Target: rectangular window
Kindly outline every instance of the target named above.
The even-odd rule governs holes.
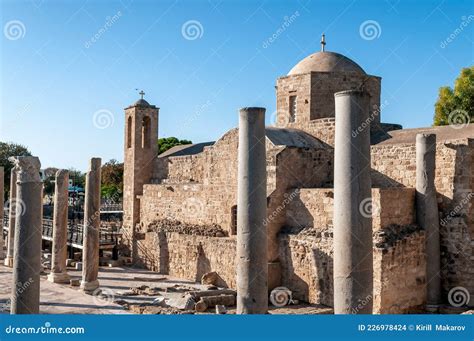
[[[131,143],[132,137],[132,118],[130,117],[128,117],[127,130],[127,148],[131,148],[132,142]]]
[[[237,233],[237,206],[235,205],[231,207],[231,235],[236,235]]]
[[[290,96],[289,99],[289,112],[290,116],[289,118],[289,122],[294,122],[296,121],[297,107],[297,96]]]

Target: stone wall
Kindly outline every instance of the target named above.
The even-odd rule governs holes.
[[[167,157],[160,157],[156,159],[154,169],[153,178],[153,182],[179,183],[188,182],[193,182],[202,183],[204,178],[205,164],[203,161],[203,154],[198,154],[194,155],[189,155],[165,158]]]
[[[374,313],[410,313],[419,312],[425,303],[426,289],[424,246],[424,232],[413,225],[395,226],[374,232],[374,297],[368,297],[367,300],[373,300],[374,308]],[[333,306],[333,231],[331,226],[319,229],[313,228],[307,228],[295,234],[285,233],[280,234],[280,250],[282,262],[282,285],[292,290],[294,298],[312,303]]]
[[[387,228],[379,231],[375,234],[374,243],[374,304],[373,309],[374,313],[385,314],[419,313],[424,311],[424,306],[426,302],[426,280],[425,236],[424,232],[415,226],[395,226],[395,228]]]
[[[199,282],[204,274],[211,271],[216,271],[220,277],[218,285],[232,288],[236,288],[235,271],[236,237],[214,237],[176,233],[172,232],[157,232],[153,231],[145,233],[145,238],[139,242],[139,250],[147,268],[168,275],[195,281]]]
[[[374,297],[367,298],[377,300],[376,312],[394,312],[399,308],[399,312],[416,311],[424,301],[423,289],[425,290],[424,274],[425,270],[424,255],[424,241],[419,230],[413,225],[415,217],[415,208],[414,204],[415,192],[413,188],[376,188],[372,188],[372,199],[360,208],[366,214],[372,214],[374,237],[374,278],[377,283],[381,281],[392,281],[401,276],[412,290],[405,291],[403,285],[391,284],[384,286],[377,284]],[[296,298],[313,303],[323,304],[333,306],[333,280],[332,276],[333,266],[332,244],[333,236],[333,189],[323,188],[301,188],[288,205],[286,212],[287,228],[280,235],[280,258],[282,262],[282,284],[292,290]],[[390,297],[400,297],[397,307],[390,301]],[[379,304],[382,298],[385,305]],[[409,267],[404,267],[410,261]]]
[[[471,297],[474,297],[474,271],[471,266],[474,255],[474,139],[460,139],[437,142],[435,184],[438,194],[438,205],[440,214],[441,254],[441,263],[443,294],[445,300],[450,289],[456,286],[461,286],[469,290]],[[372,176],[373,186],[384,187],[402,186],[414,187],[416,178],[416,151],[414,143],[396,144],[391,144],[387,142],[379,145],[372,146]]]
[[[282,233],[279,235],[280,247],[280,257],[282,269],[281,284],[290,289],[293,293],[293,298],[307,302],[329,306],[333,306],[333,251],[332,246],[333,234],[332,227],[317,229],[308,229],[297,234],[292,234]]]
[[[414,188],[372,188],[372,200],[364,203],[361,208],[362,212],[366,214],[372,214],[373,223],[372,223],[374,231],[393,224],[402,225],[406,225],[414,223],[415,215],[415,208],[414,204],[415,192]],[[286,211],[286,225],[295,228],[305,228],[307,227],[324,228],[333,224],[333,206],[334,190],[329,188],[300,188],[297,194],[289,204]]]
[[[143,232],[147,226],[154,221],[162,219],[171,219],[201,225],[218,224],[231,235],[235,233],[235,222],[237,187],[237,159],[238,129],[233,129],[227,133],[212,146],[207,148],[201,153],[189,156],[179,156],[159,159],[155,164],[155,177],[152,184],[145,185],[141,202],[140,220]],[[267,138],[267,191],[269,199],[268,211],[269,215],[278,210],[284,200],[284,196],[289,188],[295,188],[303,186],[321,186],[329,182],[332,177],[333,152],[331,147],[313,148],[302,148],[283,146],[275,146]],[[275,237],[284,222],[275,215],[268,222],[269,234]]]
[[[372,109],[371,122],[374,124],[380,124],[380,98],[381,78],[379,77],[350,72],[343,73],[335,72],[313,72],[309,73],[280,77],[277,81],[276,91],[277,93],[277,116],[276,123],[278,127],[287,127],[300,129],[312,133],[308,128],[311,121],[321,119],[330,118],[335,116],[335,107],[334,94],[340,91],[358,89],[363,85],[371,96],[370,105]],[[290,96],[296,96],[296,114],[293,121],[290,114]],[[312,132],[318,132],[317,129]]]
[[[365,206],[372,212],[373,226],[374,231],[384,228],[391,225],[399,225],[403,226],[415,223],[415,188],[372,188],[372,207]]]

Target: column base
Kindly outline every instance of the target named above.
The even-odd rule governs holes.
[[[47,277],[48,281],[52,282],[53,283],[65,284],[70,282],[70,276],[65,272],[61,272],[63,273],[50,273]]]
[[[99,281],[97,280],[96,280],[89,282],[81,281],[80,289],[83,291],[88,292],[92,292],[98,288],[99,288]]]
[[[13,265],[13,257],[9,257],[7,256],[4,260],[4,265],[8,267],[11,267],[12,269]]]
[[[429,313],[437,314],[439,311],[439,307],[440,309],[439,305],[435,304],[427,304],[425,307],[426,311]]]

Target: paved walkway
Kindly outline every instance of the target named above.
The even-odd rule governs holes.
[[[195,290],[205,290],[207,286],[189,281],[158,274],[149,270],[120,267],[111,268],[105,267],[99,267],[99,281],[103,296],[95,296],[86,294],[77,287],[61,284],[55,284],[47,281],[46,275],[41,275],[40,290],[40,314],[133,314],[124,308],[115,302],[123,301],[131,304],[150,303],[159,296],[168,299],[177,299],[182,296],[184,291]],[[12,269],[0,264],[0,314],[10,313],[10,297],[12,282]],[[280,308],[270,307],[269,314],[332,314],[332,308],[319,305],[300,304]],[[72,279],[80,279],[81,272],[71,269],[67,270]],[[137,295],[129,295],[130,288],[140,288]],[[230,314],[235,313],[235,307],[228,310]],[[149,311],[153,314],[157,312]]]
[[[120,305],[113,302],[123,299],[129,302],[138,303],[150,303],[159,295],[149,296],[144,295],[130,296],[122,296],[121,292],[128,291],[132,287],[138,287],[144,285],[152,287],[160,286],[164,288],[179,285],[183,285],[198,289],[203,286],[187,281],[170,279],[166,276],[160,275],[150,271],[123,267],[111,268],[100,267],[99,272],[99,280],[104,297],[99,297],[86,294],[80,291],[78,287],[71,287],[70,285],[56,284],[47,281],[46,275],[42,275],[40,285],[41,289],[40,296],[40,313],[45,314],[131,314]],[[12,269],[0,264],[0,313],[9,313],[10,306],[9,302],[12,282]],[[69,275],[73,278],[80,279],[81,271],[68,270]],[[168,298],[182,294],[174,293],[161,293]]]

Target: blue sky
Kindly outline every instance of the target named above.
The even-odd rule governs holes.
[[[89,157],[98,156],[106,161],[112,158],[123,160],[123,109],[140,97],[135,89],[145,89],[145,100],[160,107],[159,135],[190,139],[194,142],[215,140],[238,123],[237,108],[245,106],[263,106],[267,108],[267,123],[271,124],[271,115],[275,110],[275,80],[289,71],[299,60],[320,49],[319,41],[322,31],[327,35],[327,50],[342,53],[357,62],[368,73],[382,77],[383,122],[399,123],[407,127],[431,126],[434,106],[439,86],[452,85],[462,67],[473,65],[474,51],[474,1],[306,1],[150,1],[128,0],[114,1],[2,0],[1,5],[1,83],[0,140],[24,144],[41,159],[43,167],[53,166],[86,170]]]

